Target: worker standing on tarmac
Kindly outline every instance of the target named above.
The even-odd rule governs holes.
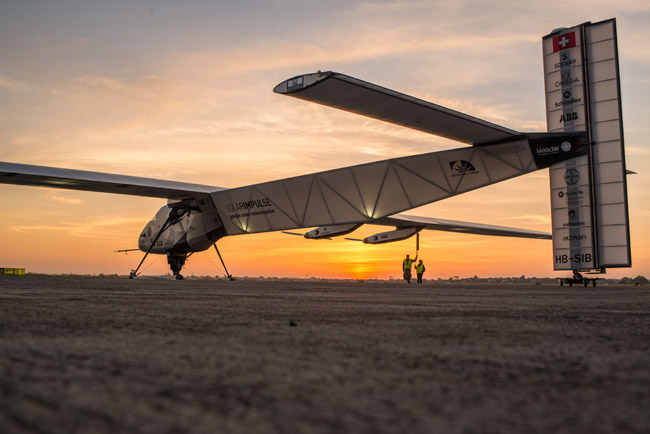
[[[422,276],[425,270],[426,270],[422,260],[419,260],[419,263],[415,266],[417,278],[417,282],[418,284],[422,284]]]
[[[407,253],[405,260],[404,258],[402,266],[403,268],[403,277],[410,285],[411,281],[411,271],[412,265],[417,259],[417,253],[415,258],[414,259],[410,259],[410,257]]]

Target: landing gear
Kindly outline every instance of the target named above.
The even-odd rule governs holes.
[[[176,280],[183,280],[183,276],[179,273],[183,267],[188,256],[190,256],[185,253],[176,253],[168,252],[167,255],[168,263],[173,274]]]
[[[137,275],[138,271],[146,258],[156,244],[162,233],[167,229],[175,222],[185,214],[186,210],[184,209],[177,210],[173,208],[158,232],[157,232],[145,254],[137,268],[130,273],[129,278],[134,279]],[[168,264],[169,264],[173,274],[177,280],[182,280],[183,276],[179,272],[184,266],[186,259],[190,256],[186,253],[167,252],[168,260]]]

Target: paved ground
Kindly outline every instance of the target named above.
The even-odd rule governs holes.
[[[45,433],[106,432],[153,433],[341,433],[419,432],[462,433],[538,432],[543,433],[648,433],[650,429],[650,289],[629,287],[567,288],[535,286],[409,286],[399,283],[256,282],[128,280],[89,278],[0,277],[0,433],[41,432]]]

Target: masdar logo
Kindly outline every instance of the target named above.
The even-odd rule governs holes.
[[[450,167],[452,171],[451,177],[458,176],[462,176],[466,175],[475,174],[479,172],[471,162],[464,160],[453,161],[449,162]]]

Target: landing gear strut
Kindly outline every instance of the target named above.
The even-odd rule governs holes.
[[[155,245],[157,241],[161,235],[170,225],[172,218],[171,212],[168,217],[163,224],[158,232],[153,239],[150,245],[141,261],[135,270],[132,270],[129,276],[129,279],[133,279],[137,277],[137,273],[144,261]],[[184,265],[184,259],[183,262]],[[182,263],[181,266],[182,268]]]
[[[185,253],[176,253],[168,252],[167,255],[168,263],[174,276],[176,280],[183,280],[183,276],[179,273],[183,267],[188,256],[190,256]]]
[[[213,244],[213,245],[220,259],[224,269],[226,276],[228,280],[232,281],[236,280],[231,276],[233,275],[229,274],[224,262],[218,249],[216,243]]]

